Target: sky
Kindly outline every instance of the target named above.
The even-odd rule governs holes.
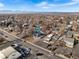
[[[17,10],[22,11],[30,11],[33,12],[31,11],[36,12],[79,12],[79,0],[0,0],[0,10],[6,10],[19,11]]]

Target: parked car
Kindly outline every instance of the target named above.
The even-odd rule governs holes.
[[[22,56],[20,57],[21,59],[28,56],[29,55],[30,55],[31,48],[28,48],[18,44],[14,44],[10,46],[14,47],[14,49],[15,49],[20,53],[21,53]]]
[[[44,39],[47,41],[50,41],[52,38],[53,34],[51,34],[47,35],[48,36]]]

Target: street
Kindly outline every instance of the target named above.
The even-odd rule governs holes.
[[[63,59],[59,57],[52,54],[51,51],[48,50],[39,46],[27,41],[24,41],[24,39],[20,39],[20,38],[9,33],[1,29],[0,28],[0,33],[3,33],[1,34],[0,35],[1,36],[7,40],[11,42],[18,43],[20,43],[26,47],[28,47],[34,50],[38,51],[42,53],[48,57],[48,59]]]

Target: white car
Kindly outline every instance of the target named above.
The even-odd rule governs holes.
[[[48,34],[50,35],[47,35],[46,39],[44,40],[49,41],[52,39],[53,34]]]

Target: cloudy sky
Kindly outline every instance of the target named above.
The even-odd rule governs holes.
[[[30,11],[43,12],[79,12],[79,0],[0,0],[0,10],[13,10],[14,11],[18,10],[23,11]]]

